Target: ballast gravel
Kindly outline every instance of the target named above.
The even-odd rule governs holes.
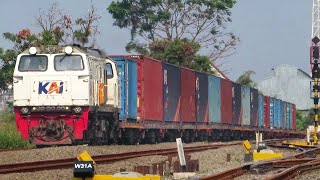
[[[152,145],[129,145],[131,146],[121,145],[95,146],[69,146],[45,148],[22,151],[0,152],[0,164],[17,163],[32,161],[67,158],[76,157],[85,150],[92,156],[104,154],[111,154],[134,151],[144,151],[158,149],[176,148],[176,142],[170,143],[163,143]],[[191,153],[191,159],[199,159],[199,170],[196,174],[196,177],[206,176],[214,174],[233,168],[238,167],[244,164],[243,157],[245,151],[242,144],[238,145],[227,146],[215,149],[199,152]],[[138,165],[151,165],[154,163],[159,163],[167,160],[167,156],[150,156],[146,157],[134,158],[120,161],[110,164],[97,164],[96,169],[95,168],[97,174],[113,174],[119,172],[120,168],[124,168],[128,171],[133,171],[133,168]],[[16,173],[0,175],[1,180],[39,179],[53,179],[51,180],[60,179],[72,179],[73,173],[73,168],[66,168],[68,169],[51,170],[47,170],[34,172]],[[271,148],[276,152],[282,151],[285,157],[299,153],[291,150]],[[196,142],[198,143],[184,144],[183,147],[206,145],[206,142]],[[230,162],[227,162],[227,154],[230,154]],[[172,179],[172,177],[166,177],[165,179]],[[218,143],[208,143],[211,144],[220,144]]]

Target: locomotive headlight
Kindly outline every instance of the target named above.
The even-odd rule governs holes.
[[[33,55],[35,55],[37,52],[37,48],[35,47],[30,47],[29,49],[29,53]]]
[[[66,54],[71,54],[73,50],[71,46],[67,46],[67,48],[66,46],[64,50]]]
[[[22,107],[20,110],[21,114],[27,114],[29,111],[30,110],[26,107]]]
[[[82,110],[81,107],[77,107],[73,108],[73,111],[78,114],[79,112],[80,114]]]

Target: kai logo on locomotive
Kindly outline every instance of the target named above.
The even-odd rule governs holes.
[[[63,90],[63,82],[61,81],[46,81],[42,82],[39,82],[38,90],[38,94],[62,94]]]

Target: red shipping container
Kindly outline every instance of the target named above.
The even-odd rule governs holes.
[[[264,96],[264,125],[266,128],[270,128],[270,97],[268,96]]]
[[[294,104],[292,104],[292,129],[296,130],[296,105]]]
[[[220,88],[221,98],[221,123],[228,124],[232,124],[232,82],[228,80],[222,79],[221,80]]]
[[[146,57],[141,57],[137,59],[138,61],[138,82],[137,89],[138,97],[137,101],[138,111],[138,121],[144,120],[151,121],[163,121],[163,91],[162,86],[163,82],[162,71],[162,62]]]
[[[181,107],[180,105],[181,111],[181,121],[184,122],[194,122],[196,121],[195,110],[195,72],[191,70],[187,69],[181,68],[181,72],[180,70],[181,76]]]

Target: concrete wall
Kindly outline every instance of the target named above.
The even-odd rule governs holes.
[[[288,102],[296,104],[297,110],[305,110],[313,108],[313,101],[310,97],[310,82],[312,79],[308,74],[301,70],[293,66],[289,65],[280,65],[274,69],[274,74],[270,77],[257,83],[257,89],[265,95],[278,98]]]

